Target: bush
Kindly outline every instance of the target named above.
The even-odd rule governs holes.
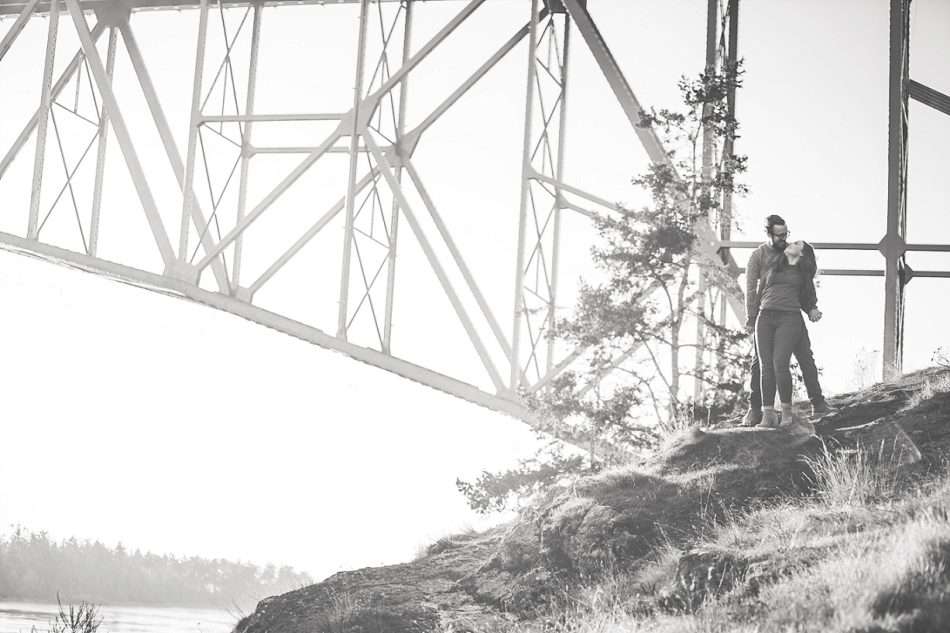
[[[66,608],[57,594],[58,612],[57,617],[50,625],[50,633],[96,633],[102,621],[96,605],[82,601],[77,607],[71,604]]]

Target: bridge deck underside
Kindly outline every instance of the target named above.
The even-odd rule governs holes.
[[[360,13],[353,108],[342,112],[269,115],[254,109],[261,16],[266,6],[304,4],[360,6],[360,0],[219,0],[226,7],[252,7],[230,34],[222,15],[225,52],[216,51],[211,67],[223,56],[217,75],[204,77],[208,44],[208,11],[218,0],[0,0],[0,15],[19,16],[10,27],[0,29],[0,59],[32,15],[49,13],[41,103],[0,162],[0,178],[25,146],[35,151],[25,234],[0,232],[0,248],[24,252],[222,309],[479,404],[528,419],[521,393],[537,393],[585,353],[586,345],[563,350],[547,339],[559,307],[556,298],[560,217],[573,210],[587,217],[620,211],[617,204],[563,182],[561,141],[565,125],[569,32],[576,29],[650,162],[673,166],[655,130],[642,125],[643,109],[582,0],[519,0],[530,15],[506,41],[413,129],[404,129],[402,95],[408,76],[440,47],[486,0],[372,0],[398,10],[378,14],[381,45],[376,72],[366,73],[369,12]],[[510,340],[417,172],[412,159],[419,137],[524,40],[528,43],[518,223],[513,239],[515,283]],[[391,354],[397,221],[402,216],[447,301],[478,361],[464,377],[448,376]],[[199,17],[195,63],[183,62],[181,77],[193,75],[187,148],[179,147],[125,10],[197,8],[184,20]],[[255,303],[256,292],[340,215],[344,237],[338,251],[323,248],[340,266],[339,292],[320,300],[339,306],[335,325],[328,319],[304,323],[286,316],[294,311]],[[267,249],[262,238],[254,255],[261,270],[241,266],[245,232],[261,238],[267,223],[252,225],[326,154],[348,153],[347,188],[323,216],[294,227],[292,246]],[[124,253],[103,260],[98,240],[106,167],[107,130],[115,137],[143,212],[154,247],[155,266],[142,268]],[[84,119],[98,128],[82,157],[96,144],[96,176],[90,200],[75,200],[67,153],[60,145],[52,107],[74,73],[77,93],[89,90],[92,114]],[[59,149],[79,234],[56,246],[41,234],[60,197],[43,196],[48,153]],[[227,155],[231,176],[241,167],[241,174],[222,213],[216,213],[232,178],[215,192],[201,131],[214,123],[241,123],[239,142],[222,135],[241,151]],[[318,146],[258,146],[250,142],[252,122],[325,121],[335,124]],[[423,44],[410,46],[411,8],[432,1],[457,3],[459,12]],[[305,154],[305,159],[276,177],[274,186],[249,195],[250,158],[258,154]],[[155,181],[138,154],[140,149],[157,165],[166,161],[177,181],[183,208],[177,213],[155,196]],[[112,88],[112,73],[119,36],[149,113]],[[53,82],[59,25],[78,34],[80,51]],[[122,111],[130,111],[158,134],[162,146],[153,152],[138,143]],[[724,267],[717,249],[718,237],[712,226],[698,226],[701,258],[710,266]],[[364,272],[356,236],[367,236],[379,258]],[[741,293],[733,279],[725,294],[741,322],[744,318]],[[243,71],[245,55],[248,81],[235,90],[232,61]],[[205,108],[219,86],[223,96],[220,115]],[[199,199],[195,184],[202,174],[201,161],[210,191]],[[358,204],[369,186],[375,203],[358,218],[366,203]],[[96,41],[109,28],[105,60]],[[403,43],[389,45],[400,24]],[[46,141],[51,120],[57,146]],[[373,233],[377,214],[386,233]],[[385,104],[393,120],[380,123]],[[99,13],[93,26],[81,15]],[[389,62],[401,56],[403,63],[390,69]],[[349,138],[349,152],[337,144]]]
[[[44,261],[107,277],[134,286],[185,300],[189,300],[233,314],[247,320],[298,338],[313,344],[345,354],[353,359],[379,367],[398,375],[488,408],[519,418],[527,419],[531,416],[522,404],[501,396],[489,394],[468,383],[374,350],[342,341],[320,329],[256,306],[216,292],[211,292],[168,277],[79,253],[0,232],[0,251],[31,256]]]

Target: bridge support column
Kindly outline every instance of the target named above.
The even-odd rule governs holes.
[[[694,372],[694,401],[699,402],[705,391],[705,383],[702,378],[705,371],[707,302],[707,275],[701,266],[698,272],[698,295],[696,315],[696,342]],[[707,25],[704,73],[708,76],[716,72],[718,66],[717,51],[717,37],[719,30],[718,0],[707,0]],[[714,131],[708,126],[704,124],[702,146],[702,179],[704,189],[707,195],[712,178],[713,158],[715,147]],[[710,115],[712,105],[706,104],[702,115],[704,119]]]
[[[256,88],[262,13],[262,4],[258,1],[253,4],[253,16],[245,109],[245,114],[249,117],[253,117]],[[247,209],[247,189],[252,147],[251,134],[254,120],[249,119],[245,122],[242,138],[240,176],[237,209],[237,222],[242,221]],[[243,233],[235,238],[230,293],[234,296],[248,297],[247,292],[241,292],[240,278],[243,250]]]
[[[529,389],[552,372],[554,367],[555,341],[549,336],[556,328],[562,210],[574,208],[563,196],[566,189],[563,183],[570,55],[571,19],[561,2],[545,0],[543,8],[538,1],[533,3],[530,23],[521,191],[518,220],[513,333],[511,347],[510,390]]]
[[[556,330],[558,285],[559,281],[562,211],[567,208],[563,195],[564,171],[568,104],[571,28],[571,19],[561,5],[560,10],[563,16],[563,29],[560,71],[560,108],[557,138],[557,160],[553,170],[556,183],[554,187],[553,221],[551,261],[551,279],[547,318],[547,332],[552,333]],[[554,337],[548,337],[544,375],[549,374],[554,367],[555,341]],[[539,374],[538,379],[544,377]]]
[[[108,123],[108,112],[103,107],[99,123],[97,157],[92,206],[89,246],[89,254],[96,257],[98,246],[100,216],[105,165],[109,124]],[[111,83],[113,77],[118,33],[115,26],[110,26],[109,30],[106,63],[106,74]]]
[[[699,270],[698,286],[694,391],[694,401],[700,401],[711,378],[707,377],[707,361],[715,362],[717,368],[716,372],[720,380],[725,368],[722,359],[715,359],[716,352],[706,344],[707,324],[725,325],[727,317],[727,296],[723,289],[711,284],[705,271],[706,263]],[[719,13],[720,4],[718,0],[709,0],[707,6],[706,54],[704,71],[707,76],[716,73],[726,74],[735,70],[738,58],[738,18],[739,0],[729,0],[724,13]],[[734,156],[734,139],[728,134],[722,141],[722,146],[718,148],[712,128],[704,125],[702,148],[702,180],[707,193],[714,176],[714,167],[720,174],[727,175],[731,173]],[[712,227],[718,229],[719,239],[726,240],[730,239],[733,218],[731,190],[722,191],[719,209],[709,208]],[[725,99],[729,117],[735,116],[736,90],[734,85],[729,87]],[[731,259],[728,249],[723,249],[720,253],[720,263],[728,265]],[[713,105],[708,104],[704,107],[703,118],[710,116]],[[720,163],[716,166],[717,150]]]
[[[729,0],[727,5],[728,21],[727,54],[724,62],[730,71],[734,70],[738,63],[738,29],[740,0]],[[732,192],[727,190],[723,192],[719,231],[721,240],[730,240],[732,236],[733,210]],[[734,151],[734,139],[730,134],[723,142],[722,156],[724,172],[731,177],[733,171]],[[736,89],[734,85],[728,89],[727,98],[727,110],[729,118],[734,119],[736,114]],[[719,323],[725,326],[727,318],[727,301],[725,292],[719,291]],[[721,383],[723,379],[727,362],[728,361],[720,355],[717,359],[717,381]],[[720,251],[721,258],[724,264],[728,264],[732,257],[730,250],[726,248]]]
[[[38,121],[34,161],[34,165],[27,234],[28,239],[38,239],[38,221],[42,190],[47,132],[51,104],[53,99],[51,95],[51,87],[59,20],[59,0],[52,0],[50,6],[47,42],[41,90],[41,102]]]
[[[538,0],[532,0],[529,28],[529,42],[524,133],[522,163],[522,185],[518,221],[514,290],[512,347],[509,388],[514,391],[518,388],[520,381],[521,324],[524,307],[523,268],[525,259],[527,212],[530,193],[530,164],[536,67],[535,59],[538,36]]]
[[[339,302],[337,337],[347,341],[348,317],[348,301],[353,233],[357,173],[358,165],[360,132],[362,128],[360,107],[363,97],[364,72],[369,5],[369,0],[361,0],[360,9],[356,69],[354,88],[353,108],[351,112],[349,143],[349,160],[345,212],[344,243]]]
[[[887,233],[880,243],[880,250],[885,259],[885,301],[883,353],[883,374],[885,380],[894,379],[902,373],[905,269],[906,236],[908,97],[909,67],[909,0],[890,0],[889,76]]]
[[[190,121],[183,187],[183,197],[180,227],[178,260],[183,263],[188,261],[188,249],[190,225],[190,218],[193,206],[196,202],[190,194],[193,190],[198,137],[201,123],[201,103],[203,75],[207,38],[208,16],[208,0],[201,0],[192,93]]]
[[[387,265],[387,280],[382,351],[387,354],[392,353],[392,333],[395,290],[395,278],[399,220],[399,202],[393,197],[390,218],[389,241],[390,247]],[[410,158],[410,150],[405,141],[405,128],[408,82],[408,74],[399,83],[399,110],[396,125],[395,149],[402,160],[396,169],[396,181],[401,185],[404,171],[403,163]],[[413,0],[406,0],[405,9],[402,55],[402,66],[406,65],[410,55],[412,32]]]

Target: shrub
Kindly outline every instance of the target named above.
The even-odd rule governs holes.
[[[96,605],[83,601],[77,606],[70,604],[67,608],[63,605],[59,595],[57,595],[58,613],[55,620],[50,623],[50,633],[96,633],[102,621]]]

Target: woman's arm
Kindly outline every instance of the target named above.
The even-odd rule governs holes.
[[[801,270],[803,274],[804,281],[800,295],[800,301],[802,310],[811,316],[812,311],[817,310],[817,294],[814,282],[814,278],[817,272],[817,259],[813,247],[806,242],[803,242],[803,254],[801,262]]]
[[[806,313],[809,313],[813,310],[817,309],[817,295],[813,276],[805,274],[799,298],[802,310]]]

